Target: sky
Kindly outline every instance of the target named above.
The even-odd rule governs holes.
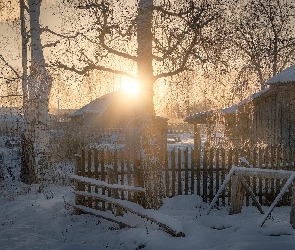
[[[1,14],[0,19],[1,20],[0,25],[0,35],[1,39],[0,46],[0,54],[4,56],[13,66],[20,65],[21,46],[21,42],[20,29],[15,25],[11,22],[6,22],[2,20],[8,17]],[[54,6],[56,6],[52,0],[46,0],[42,2],[41,17],[41,22],[43,26],[47,26],[54,30],[59,31],[60,29],[60,20],[59,13]],[[10,17],[14,17],[18,16],[18,4],[16,4],[16,0],[12,1],[15,7],[9,9]]]

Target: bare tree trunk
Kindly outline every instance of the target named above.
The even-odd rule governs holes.
[[[22,181],[28,184],[36,183],[37,181],[36,169],[34,149],[34,144],[32,132],[32,129],[29,123],[26,123],[25,127],[22,132],[21,137],[22,145],[21,170],[21,174],[20,176]],[[28,88],[27,61],[28,57],[27,52],[27,32],[25,20],[25,4],[24,0],[20,0],[20,17],[21,25],[22,47],[22,67],[23,71],[22,78],[23,103],[23,109],[24,117],[27,118],[28,116]]]
[[[48,112],[49,102],[49,98],[52,82],[50,75],[45,67],[45,63],[41,41],[40,14],[41,0],[28,0],[29,7],[31,43],[31,57],[30,74],[27,78],[27,62],[26,43],[23,44],[23,60],[24,76],[23,83],[24,101],[23,105],[25,122],[25,129],[22,137],[23,143],[23,159],[22,172],[23,180],[28,183],[33,183],[39,180],[43,186],[44,181],[50,181],[51,177],[49,171],[49,145],[48,128],[49,116]],[[33,176],[39,176],[37,178],[30,180]],[[24,2],[22,0],[22,6],[24,6]]]
[[[161,188],[162,184],[161,179],[161,169],[159,139],[157,136],[157,130],[153,100],[154,91],[153,90],[154,79],[152,61],[152,47],[153,37],[152,32],[153,6],[153,0],[140,0],[138,6],[137,31],[137,38],[138,48],[137,53],[138,79],[141,86],[142,95],[141,102],[141,107],[139,108],[140,118],[139,116],[140,136],[141,154],[144,170],[145,185],[148,189],[147,202],[146,200],[147,207],[154,208],[158,208],[162,205]]]
[[[137,64],[138,68],[138,79],[142,89],[143,95],[141,103],[142,103],[142,110],[146,114],[155,115],[154,109],[153,98],[154,93],[153,90],[154,78],[153,74],[152,57],[152,48],[153,36],[152,31],[153,5],[153,0],[140,0],[138,6],[137,31],[137,41],[138,45],[137,56],[138,60]]]

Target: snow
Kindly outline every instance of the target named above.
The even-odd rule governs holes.
[[[280,83],[293,82],[295,81],[295,65],[293,65],[282,71],[268,80],[267,83],[267,84],[271,85],[270,84]]]
[[[146,191],[145,188],[139,187],[135,187],[123,185],[117,184],[109,184],[105,182],[97,180],[96,180],[89,178],[76,175],[72,175],[71,178],[77,180],[81,181],[82,182],[88,183],[102,187],[107,187],[124,190],[129,190],[145,192]]]
[[[77,215],[73,214],[73,208],[64,201],[74,201],[73,187],[69,186],[53,185],[47,186],[42,193],[38,192],[38,186],[34,185],[29,186],[18,182],[19,158],[16,150],[3,147],[5,141],[3,138],[0,142],[1,149],[4,155],[4,161],[0,166],[5,175],[5,179],[0,181],[0,250],[20,249],[24,250],[35,249],[58,249],[62,250],[89,249],[119,249],[176,250],[180,249],[193,250],[209,249],[214,250],[240,249],[244,250],[249,249],[260,250],[295,249],[295,231],[289,223],[290,213],[290,206],[276,207],[272,212],[271,216],[261,228],[259,222],[264,218],[255,206],[243,207],[241,214],[229,215],[228,207],[211,206],[210,214],[205,214],[210,205],[203,202],[201,197],[197,195],[184,195],[164,199],[164,203],[158,211],[149,213],[161,214],[163,222],[176,220],[184,232],[186,237],[174,237],[160,229],[158,225],[127,212],[121,220],[137,227],[120,229],[119,225],[93,215],[85,214]],[[4,168],[10,167],[11,173]],[[263,207],[266,212],[270,207]],[[73,174],[69,171],[68,178]]]
[[[95,113],[101,115],[106,111],[113,102],[118,95],[119,92],[113,92],[109,93],[96,99],[70,115],[70,117],[73,117],[85,114],[86,113]]]

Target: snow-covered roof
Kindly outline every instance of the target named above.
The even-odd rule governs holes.
[[[220,114],[231,114],[235,113],[239,111],[239,107],[246,104],[255,99],[261,96],[261,95],[269,90],[269,88],[262,90],[251,95],[240,102],[229,107],[220,109],[218,110],[211,110],[194,114],[185,118],[184,122],[192,122],[198,118],[202,117],[200,116],[205,116],[215,114],[213,113]]]
[[[74,117],[88,113],[100,114],[98,115],[100,116],[106,111],[116,98],[119,94],[119,92],[110,92],[112,93],[105,94],[105,95],[98,98],[86,105],[80,109],[71,114],[70,117]]]
[[[292,65],[271,78],[267,81],[267,84],[282,83],[291,82],[295,82],[295,65]]]

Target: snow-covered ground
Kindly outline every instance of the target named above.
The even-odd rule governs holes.
[[[241,214],[228,216],[228,208],[214,208],[208,216],[204,214],[208,204],[203,203],[198,195],[180,196],[165,200],[164,205],[160,208],[160,212],[171,216],[179,220],[183,227],[186,237],[180,238],[175,238],[160,230],[155,225],[134,216],[127,216],[128,219],[138,224],[138,228],[126,229],[121,229],[115,224],[90,215],[72,215],[72,209],[64,203],[64,199],[73,199],[72,189],[68,187],[48,187],[46,194],[38,193],[33,185],[30,190],[23,188],[23,193],[13,197],[1,196],[0,201],[0,249],[133,249],[162,249],[244,249],[295,249],[295,230],[288,224],[290,207],[280,207],[275,209],[270,219],[266,223],[262,228],[256,223],[262,217],[255,207],[244,208]]]
[[[48,186],[43,193],[38,193],[38,187],[34,185],[28,186],[18,182],[18,169],[19,164],[16,151],[4,147],[0,148],[5,154],[4,161],[1,165],[2,169],[12,164],[12,174],[6,173],[4,181],[0,181],[0,249],[84,249],[126,249],[130,250],[143,249],[157,250],[188,249],[233,249],[261,249],[273,250],[282,249],[295,249],[295,231],[289,223],[290,207],[276,207],[271,216],[262,227],[258,226],[262,217],[256,207],[244,207],[241,214],[235,215],[228,215],[228,207],[214,207],[208,215],[204,214],[209,205],[204,203],[198,195],[179,196],[165,199],[163,204],[159,211],[180,221],[186,237],[176,238],[159,229],[156,225],[131,214],[125,214],[126,219],[131,225],[137,224],[137,228],[129,228],[119,229],[117,224],[86,214],[78,215],[72,214],[72,209],[64,202],[74,200],[73,188],[69,186]]]

